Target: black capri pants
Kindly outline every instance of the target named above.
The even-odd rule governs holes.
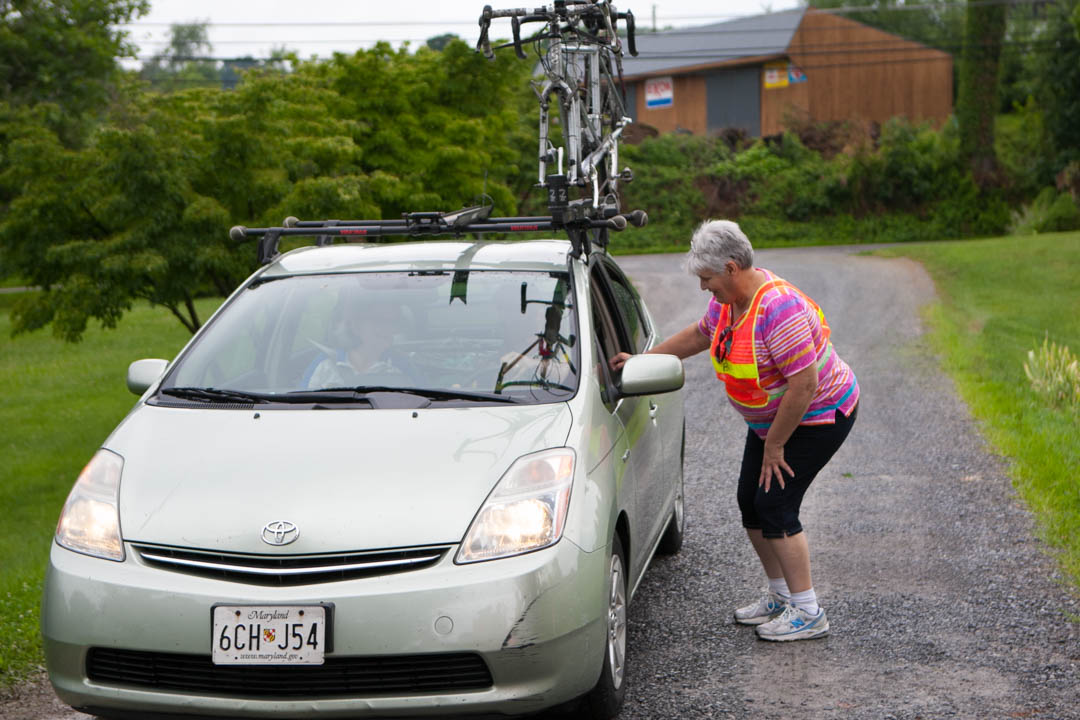
[[[844,442],[854,423],[858,409],[857,405],[847,417],[837,409],[834,424],[798,426],[784,446],[784,459],[796,474],[791,478],[783,470],[785,485],[782,489],[774,477],[768,493],[758,484],[763,460],[764,442],[753,430],[748,430],[737,490],[737,497],[744,527],[748,529],[760,529],[765,538],[776,538],[798,534],[804,530],[799,520],[799,512],[803,498],[812,481]]]

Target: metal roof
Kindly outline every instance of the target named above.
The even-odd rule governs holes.
[[[734,62],[742,58],[781,55],[785,53],[806,11],[806,7],[797,9],[755,16],[701,26],[654,33],[639,32],[636,36],[636,43],[639,54],[636,58],[626,54],[623,60],[624,76],[642,76],[663,74],[683,68]]]

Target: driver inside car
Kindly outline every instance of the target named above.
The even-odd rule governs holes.
[[[322,353],[313,363],[306,376],[305,386],[309,389],[348,387],[371,384],[371,376],[404,375],[404,369],[396,366],[389,353],[393,346],[395,333],[400,331],[403,314],[399,306],[385,302],[374,302],[354,297],[349,293],[344,293],[335,311],[336,316],[331,333],[334,348],[315,343]]]

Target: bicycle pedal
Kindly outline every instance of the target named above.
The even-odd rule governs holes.
[[[619,176],[622,181],[626,183],[631,183],[634,179],[634,175],[630,167],[624,167]]]

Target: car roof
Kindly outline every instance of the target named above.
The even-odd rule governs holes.
[[[281,255],[270,264],[260,276],[264,278],[291,275],[352,272],[430,270],[493,270],[566,271],[571,245],[568,240],[543,240],[483,241],[479,242],[431,241],[383,243],[355,243],[300,248]]]

